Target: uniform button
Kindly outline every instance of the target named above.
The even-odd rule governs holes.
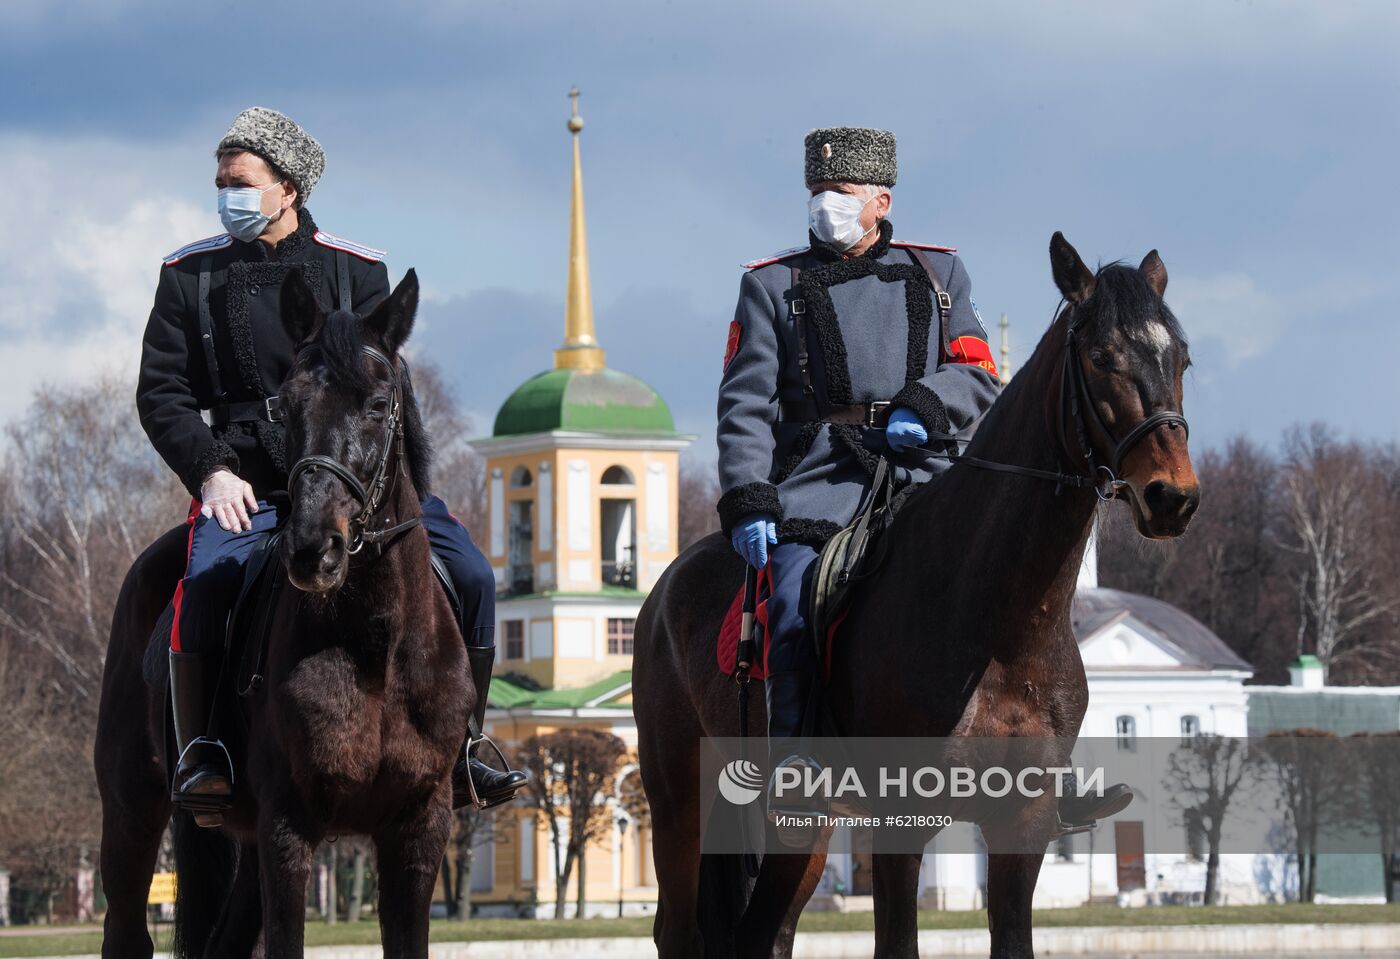
[[[258,295],[259,291],[259,287],[255,285],[250,288],[250,295],[254,295],[254,296]]]

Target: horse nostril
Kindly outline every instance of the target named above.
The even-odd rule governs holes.
[[[327,537],[323,547],[323,554],[331,554],[344,548],[344,540],[341,534],[337,532],[332,532]]]
[[[1145,488],[1143,494],[1144,501],[1153,514],[1157,516],[1168,517],[1178,515],[1188,515],[1195,510],[1196,498],[1177,486],[1159,480],[1150,482]]]

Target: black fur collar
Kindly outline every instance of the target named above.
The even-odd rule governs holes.
[[[887,219],[880,221],[877,227],[877,239],[866,251],[853,258],[823,243],[809,229],[809,240],[812,253],[822,260],[839,262],[857,260],[877,260],[882,257],[889,251],[893,230],[891,222]]]
[[[250,241],[235,241],[239,259],[254,261],[286,261],[301,258],[318,229],[310,212],[306,207],[297,211],[298,221],[297,229],[285,237],[272,247],[258,239]]]

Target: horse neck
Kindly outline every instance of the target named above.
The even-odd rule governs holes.
[[[424,615],[430,605],[422,602],[421,590],[431,583],[432,574],[425,530],[420,523],[384,545],[381,553],[368,543],[352,561],[347,580],[335,597],[335,620],[342,626],[347,642],[358,641],[367,651],[388,654],[414,618]],[[419,497],[405,470],[395,478],[389,499],[376,518],[376,525],[392,526],[421,515]]]
[[[947,559],[936,565],[944,576],[956,577],[956,600],[978,611],[984,621],[1022,627],[998,631],[1015,643],[1034,635],[1023,625],[1067,613],[1097,501],[1093,490],[1059,486],[1047,480],[995,472],[963,464],[953,466],[940,480],[914,493],[894,528],[904,532],[892,546],[895,561],[913,569],[928,568],[928,544],[943,545]],[[1061,317],[1049,330],[1025,365],[1003,392],[979,426],[967,454],[987,461],[1060,471],[1071,464],[1064,437],[1074,435],[1060,402],[1065,317]],[[947,590],[939,589],[917,593],[938,605],[947,602]]]

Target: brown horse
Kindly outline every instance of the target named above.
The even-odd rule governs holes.
[[[1058,232],[1051,241],[1052,272],[1066,304],[1024,367],[987,414],[964,457],[935,482],[911,493],[890,527],[884,565],[857,593],[841,630],[861,641],[836,641],[826,699],[834,725],[845,735],[871,737],[1076,737],[1087,703],[1087,683],[1070,620],[1070,605],[1098,494],[1113,490],[1129,502],[1140,534],[1157,539],[1182,534],[1200,499],[1181,416],[1182,374],[1189,361],[1182,331],[1163,301],[1167,271],[1154,250],[1137,269],[1114,263],[1093,274]],[[700,738],[739,736],[733,681],[716,669],[715,642],[721,620],[743,580],[743,564],[718,533],[694,545],[670,566],[646,601],[636,624],[634,691],[642,775],[651,810],[660,900],[654,935],[662,956],[790,956],[797,919],[823,872],[824,854],[766,855],[751,885],[737,856],[701,855]],[[1054,796],[1049,792],[1019,808],[1013,822],[981,823],[988,842],[987,894],[993,958],[1031,957],[1031,901],[1044,851],[1058,824]],[[921,855],[876,853],[873,858],[877,956],[917,956],[916,891]],[[760,696],[750,723],[755,730],[764,722]],[[1035,853],[997,853],[996,849],[1026,849],[1031,837]]]
[[[363,320],[346,311],[324,315],[298,272],[284,282],[281,313],[299,353],[280,394],[286,420],[292,506],[281,533],[281,554],[292,589],[281,591],[272,612],[259,690],[226,711],[225,736],[237,758],[235,801],[220,830],[197,829],[185,811],[173,818],[178,887],[175,952],[182,956],[249,956],[260,938],[268,958],[302,956],[306,899],[314,850],[323,837],[368,834],[377,846],[384,955],[426,957],[431,894],[451,828],[451,771],[473,696],[460,633],[444,593],[435,584],[415,486],[426,479],[430,453],[398,351],[411,331],[418,300],[417,278],[411,270],[387,299]],[[168,692],[149,689],[141,673],[143,651],[183,569],[185,531],[173,529],[141,554],[126,578],[114,615],[99,720],[95,762],[103,801],[102,878],[108,899],[103,956],[150,958],[145,908],[155,858],[170,811]]]

